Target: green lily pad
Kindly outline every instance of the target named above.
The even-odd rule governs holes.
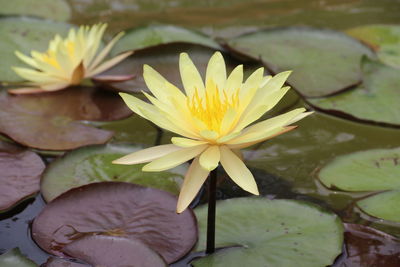
[[[216,247],[235,246],[240,246],[222,250],[193,262],[193,266],[236,266],[305,267],[318,267],[330,265],[342,251],[343,233],[343,226],[340,220],[336,215],[323,210],[316,206],[305,202],[290,200],[270,200],[263,198],[237,198],[217,202],[216,232]],[[203,206],[195,210],[199,223],[199,239],[197,250],[204,250],[206,241],[206,225],[207,207]]]
[[[18,248],[15,248],[1,255],[0,256],[0,266],[3,267],[38,267],[38,265],[34,263],[34,262],[22,255]]]
[[[40,177],[45,167],[44,163],[36,153],[8,144],[0,140],[0,171],[1,169],[0,178],[0,212],[6,211],[27,198],[31,197],[39,191]]]
[[[122,182],[100,182],[86,185],[72,189],[58,197],[46,205],[39,215],[34,220],[32,226],[32,237],[40,247],[49,253],[63,257],[67,255],[62,251],[65,247],[80,238],[93,235],[100,235],[127,238],[131,240],[139,240],[161,255],[167,263],[172,263],[184,256],[190,251],[197,241],[197,231],[196,220],[193,212],[190,208],[179,214],[176,213],[177,197],[160,190]]]
[[[362,79],[360,65],[360,60],[363,55],[373,56],[372,51],[358,41],[342,33],[329,30],[323,30],[311,28],[280,28],[278,29],[266,30],[240,36],[230,40],[227,43],[229,49],[240,54],[248,56],[255,59],[259,59],[263,61],[269,69],[275,73],[288,70],[294,70],[287,82],[306,97],[318,97],[330,95],[346,89],[360,83]]]
[[[148,26],[130,29],[127,32],[115,46],[111,52],[112,55],[116,55],[124,51],[135,50],[171,43],[189,43],[207,46],[219,50],[221,48],[218,43],[209,37],[199,32],[192,31],[184,28],[170,25],[151,25],[153,26]]]
[[[71,12],[70,8],[68,4],[65,0],[40,0],[40,8],[34,8],[39,3],[35,0],[16,0],[12,1],[4,0],[0,0],[0,4],[1,8],[0,11],[0,15],[27,15],[40,17],[54,20],[59,21],[66,21],[70,18]]]
[[[357,204],[363,211],[373,216],[393,221],[400,222],[400,211],[399,207],[400,199],[400,147],[393,149],[378,149],[362,151],[349,154],[338,157],[321,169],[318,176],[321,182],[329,188],[355,192],[377,192],[380,193],[358,201]],[[383,193],[378,192],[385,190],[391,190]]]
[[[13,82],[24,81],[10,68],[14,66],[25,67],[27,66],[17,58],[14,53],[17,50],[23,53],[28,54],[32,50],[43,51],[47,50],[49,42],[56,34],[65,35],[71,26],[72,25],[64,23],[23,17],[9,17],[4,18],[0,18],[0,34],[1,38],[0,47],[0,81]],[[31,9],[36,10],[41,8],[31,8]]]
[[[132,165],[124,165],[112,164],[111,162],[116,159],[138,150],[143,149],[139,146],[127,145],[109,145],[102,146],[93,146],[81,148],[70,152],[50,164],[43,175],[41,183],[41,191],[43,196],[46,201],[50,201],[72,188],[95,182],[106,182],[113,181],[128,182],[156,188],[167,191],[173,194],[178,195],[183,178],[188,166],[183,165],[168,171],[154,173],[140,171],[144,164]]]
[[[388,65],[393,67],[400,68],[400,25],[394,25],[374,24],[372,25],[365,25],[353,28],[346,31],[349,35],[360,40],[369,46],[376,51],[379,59],[384,63]]]
[[[110,236],[94,235],[90,235],[79,239],[65,246],[63,250],[65,253],[69,255],[84,261],[94,266],[112,266],[116,267],[133,266],[144,267],[167,267],[167,265],[161,256],[156,252],[150,248],[143,242],[139,240]]]
[[[400,95],[398,91],[400,80],[399,70],[390,67],[378,62],[375,62],[365,58],[362,63],[364,75],[363,84],[353,90],[348,91],[337,95],[326,98],[308,99],[309,103],[319,110],[345,118],[363,122],[379,124],[390,126],[400,127],[400,111],[399,107],[400,99]]]

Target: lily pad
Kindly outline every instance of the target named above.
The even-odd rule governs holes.
[[[78,122],[75,120],[95,120],[106,121],[124,118],[133,113],[126,106],[118,95],[89,88],[78,87],[65,90],[46,94],[25,96],[12,96],[3,90],[0,94],[0,104],[2,108],[0,111],[0,132],[6,135],[13,140],[26,146],[44,150],[67,150],[90,144],[103,144],[112,137],[112,132],[98,129]]]
[[[19,66],[26,67],[26,65],[17,58],[14,53],[16,50],[28,54],[32,50],[44,51],[47,50],[49,41],[57,34],[64,36],[72,25],[64,23],[23,17],[8,17],[4,18],[0,18],[0,35],[2,39],[0,45],[0,58],[2,59],[0,62],[0,81],[17,82],[24,80],[16,74],[10,67]],[[37,10],[41,8],[33,8],[30,6],[31,10]],[[7,1],[11,6],[14,2]]]
[[[360,65],[360,60],[363,55],[373,56],[373,52],[358,41],[342,33],[329,30],[325,30],[310,28],[280,28],[243,35],[228,41],[227,45],[229,49],[252,58],[262,60],[271,71],[275,73],[288,70],[294,70],[287,81],[305,97],[318,97],[330,95],[346,89],[360,83],[362,79]]]
[[[398,108],[400,101],[400,95],[398,92],[398,87],[400,83],[400,79],[399,70],[390,67],[380,63],[369,60],[365,58],[362,63],[364,75],[363,84],[353,90],[348,91],[337,95],[326,98],[308,99],[309,103],[319,110],[338,116],[358,121],[396,127],[400,127],[400,109]]]
[[[94,235],[86,236],[71,243],[65,246],[63,250],[65,253],[69,255],[84,261],[94,266],[103,266],[124,267],[129,266],[136,267],[167,267],[167,265],[161,256],[142,242],[138,240],[112,236]]]
[[[143,27],[134,28],[128,31],[115,46],[111,52],[112,55],[116,55],[124,51],[135,50],[171,43],[188,43],[201,45],[213,48],[219,50],[221,48],[217,42],[202,33],[171,25],[152,25]]]
[[[32,261],[21,254],[18,248],[15,248],[1,255],[0,256],[0,266],[3,267],[37,267],[39,266]]]
[[[35,0],[16,0],[12,1],[4,0],[0,0],[0,4],[1,8],[0,11],[0,15],[26,15],[35,16],[39,17],[46,18],[58,21],[66,21],[70,18],[71,12],[70,8],[68,4],[65,0],[40,0],[40,8],[32,8],[39,3]]]
[[[355,224],[345,224],[346,231],[345,232],[345,239],[346,245],[345,250],[345,257],[334,266],[339,267],[349,267],[372,266],[376,266],[395,267],[400,266],[400,240],[388,234],[366,226]]]
[[[52,257],[47,260],[47,262],[42,266],[45,267],[91,267],[91,266],[86,264],[73,262],[58,258]]]
[[[40,177],[45,167],[44,163],[36,153],[12,146],[0,140],[0,171],[1,169],[0,178],[0,212],[6,211],[23,200],[33,195],[39,191]]]
[[[282,267],[290,266],[303,267],[318,267],[330,265],[341,252],[343,237],[343,227],[339,218],[334,214],[322,210],[318,207],[305,202],[290,200],[270,200],[263,198],[237,198],[217,202],[216,232],[216,247],[237,246],[239,247],[222,250],[193,262],[193,266],[259,266]],[[206,225],[207,207],[203,206],[195,210],[199,223],[199,239],[197,250],[204,250],[206,241]]]
[[[132,152],[142,149],[140,146],[124,145],[110,145],[85,147],[68,153],[64,156],[52,162],[48,167],[43,175],[41,183],[41,193],[46,201],[50,201],[72,188],[91,183],[98,182],[106,182],[113,181],[128,182],[160,189],[167,191],[177,196],[185,173],[186,173],[187,167],[183,165],[168,171],[154,173],[140,171],[144,164],[132,165],[131,166],[112,164],[111,162],[116,159]]]
[[[400,25],[374,24],[372,25],[365,25],[353,28],[346,31],[349,35],[360,40],[369,46],[376,51],[379,59],[386,64],[400,69]]]
[[[386,190],[390,191],[374,195],[361,200],[357,203],[360,208],[367,213],[373,216],[393,221],[400,222],[400,211],[399,207],[400,195],[400,147],[393,149],[378,149],[362,151],[349,154],[338,157],[321,169],[319,173],[319,178],[323,184],[329,188],[355,192],[380,192]]]
[[[139,240],[161,255],[167,263],[171,263],[179,259],[191,250],[197,239],[196,221],[193,212],[189,209],[180,214],[175,213],[177,198],[169,193],[156,189],[143,187],[129,183],[115,182],[105,182],[101,183],[95,183],[72,189],[50,202],[35,219],[32,225],[32,237],[41,248],[52,254],[63,256],[62,250],[65,246],[82,237],[95,234],[109,236],[116,236]]]

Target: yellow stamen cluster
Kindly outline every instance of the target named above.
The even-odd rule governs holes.
[[[221,125],[224,118],[228,110],[233,109],[238,109],[239,105],[239,90],[235,90],[233,94],[229,95],[226,90],[221,90],[214,84],[209,84],[205,91],[204,97],[200,97],[198,90],[196,89],[192,97],[192,98],[187,97],[187,105],[193,117],[197,118],[199,120],[204,123],[208,130],[220,132]]]

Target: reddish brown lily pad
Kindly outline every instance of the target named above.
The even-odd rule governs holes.
[[[94,183],[73,189],[61,195],[47,205],[35,219],[32,226],[32,234],[33,238],[41,248],[50,253],[60,256],[66,256],[61,250],[68,244],[84,236],[93,234],[124,237],[130,239],[140,240],[162,256],[167,263],[171,263],[179,259],[191,250],[197,240],[197,227],[195,217],[191,209],[177,215],[175,211],[177,202],[176,197],[164,191],[121,182],[107,182],[105,183]]]
[[[366,226],[355,224],[345,224],[346,232],[345,231],[346,252],[346,256],[343,260],[338,262],[334,267],[349,267],[374,266],[395,267],[400,266],[400,241],[394,237],[378,230]]]
[[[91,144],[103,144],[112,137],[112,132],[98,129],[75,121],[78,120],[107,121],[120,119],[129,116],[131,112],[122,101],[118,95],[91,88],[85,88],[79,87],[45,94],[25,96],[13,96],[8,94],[4,91],[0,93],[0,132],[6,135],[15,141],[23,145],[44,150],[68,150]]]
[[[49,258],[43,267],[91,267],[91,266],[86,264],[80,263],[78,263],[62,259],[51,257],[53,258]]]
[[[66,254],[84,261],[95,266],[105,266],[122,267],[126,266],[137,267],[166,267],[167,265],[161,256],[142,242],[139,240],[111,236],[97,235],[90,235],[77,240],[65,246],[63,250]]]
[[[40,177],[45,167],[44,163],[36,153],[18,148],[0,141],[0,212],[5,211],[21,201],[33,195],[39,191],[40,185]]]

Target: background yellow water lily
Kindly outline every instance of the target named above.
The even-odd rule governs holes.
[[[162,128],[180,135],[184,137],[173,137],[170,144],[153,147],[130,154],[112,162],[118,164],[134,164],[150,162],[143,167],[143,171],[160,171],[172,168],[194,158],[184,180],[179,197],[177,208],[178,214],[186,209],[197,193],[211,171],[220,163],[232,180],[243,189],[255,195],[259,194],[253,175],[245,165],[241,158],[240,149],[250,146],[291,130],[296,127],[290,125],[312,113],[307,111],[302,107],[278,116],[250,125],[276,105],[290,88],[282,86],[291,72],[282,72],[273,77],[264,75],[264,68],[259,68],[243,82],[243,65],[238,65],[227,78],[225,63],[221,52],[216,52],[209,61],[204,82],[194,64],[186,53],[180,54],[179,67],[185,93],[166,80],[157,72],[148,65],[144,66],[144,79],[153,96],[145,93],[151,104],[145,102],[131,95],[123,93],[120,94],[128,106],[136,113]]]
[[[132,54],[130,50],[104,62],[104,60],[114,45],[124,34],[123,32],[118,34],[100,51],[102,37],[108,24],[96,24],[91,27],[87,26],[80,26],[77,30],[73,28],[69,31],[68,36],[64,39],[57,34],[50,43],[47,51],[43,53],[36,51],[32,51],[30,56],[25,55],[18,51],[15,52],[16,56],[21,60],[33,68],[14,67],[13,70],[20,76],[28,81],[26,88],[22,88],[9,90],[10,93],[21,94],[37,93],[60,90],[73,85],[79,85],[84,78],[90,78],[110,68]]]

